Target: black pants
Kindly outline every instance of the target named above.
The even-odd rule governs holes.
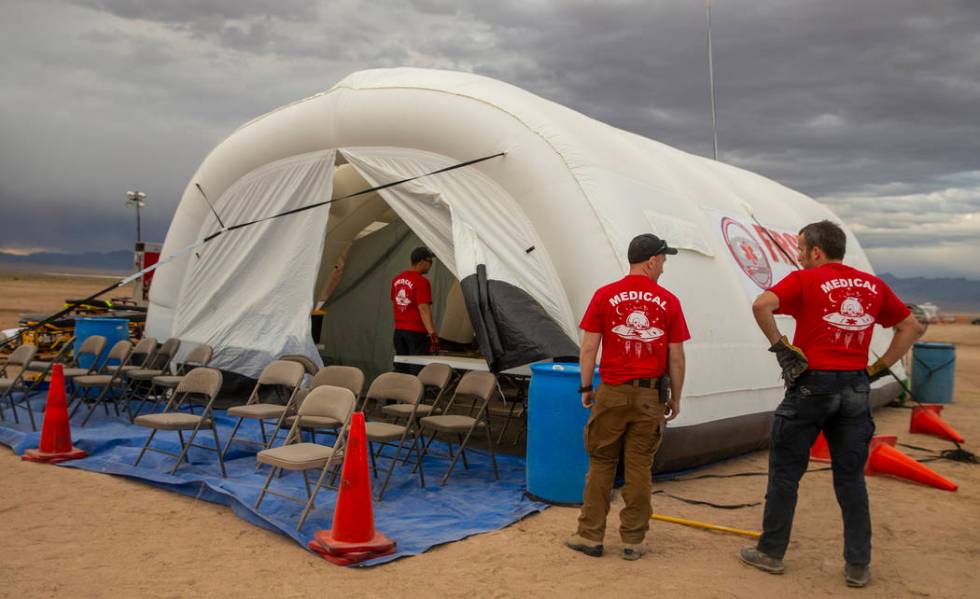
[[[395,355],[430,355],[430,341],[428,333],[415,331],[395,329],[393,339]],[[419,365],[413,365],[394,363],[394,371],[404,373],[416,375],[423,367]]]
[[[809,464],[809,451],[820,431],[824,431],[831,453],[834,490],[842,513],[844,528],[844,559],[850,564],[869,565],[871,554],[871,534],[869,504],[864,477],[864,468],[868,455],[869,442],[875,429],[868,400],[870,389],[865,371],[806,371],[787,393],[775,413],[771,435],[768,484],[763,526],[764,530],[757,548],[769,556],[782,558],[788,546],[797,499],[799,482]]]

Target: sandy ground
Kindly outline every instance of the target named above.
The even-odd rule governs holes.
[[[64,276],[52,274],[37,274],[21,272],[0,272],[0,329],[16,327],[21,313],[38,313],[51,314],[63,308],[66,299],[82,299],[104,288],[113,282],[115,277],[100,277],[69,274]],[[120,296],[132,297],[131,285],[107,294],[103,299]]]
[[[646,541],[652,552],[639,562],[625,562],[618,557],[617,517],[611,514],[606,556],[597,560],[566,550],[560,543],[574,527],[578,510],[554,507],[501,530],[437,548],[427,553],[369,570],[345,569],[328,564],[282,536],[249,525],[226,508],[161,491],[122,478],[22,462],[3,447],[0,458],[0,597],[64,597],[307,596],[538,597],[571,596],[796,597],[837,596],[853,592],[868,597],[977,597],[980,580],[980,466],[934,461],[934,469],[961,485],[957,493],[948,493],[881,476],[869,478],[874,526],[873,584],[864,590],[847,590],[841,577],[841,525],[828,472],[812,473],[804,478],[785,576],[770,576],[741,565],[734,556],[746,539],[655,522]],[[956,401],[944,415],[969,440],[980,438],[980,327],[941,325],[931,327],[927,339],[955,341],[958,345]],[[764,495],[765,477],[661,483],[655,487],[680,496],[726,503],[758,502]],[[689,505],[660,495],[652,497],[655,512],[755,530],[760,523],[762,507],[730,511]],[[879,433],[900,435],[898,440],[939,450],[950,446],[936,438],[907,434],[909,410],[886,408],[875,414]],[[765,470],[766,452],[756,452],[708,469],[711,473]],[[7,283],[0,286],[0,304],[9,304]]]

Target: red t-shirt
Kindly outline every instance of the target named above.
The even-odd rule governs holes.
[[[875,321],[885,327],[891,327],[905,319],[911,312],[881,279],[840,263],[831,263],[818,267],[792,272],[769,290],[779,297],[780,304],[776,313],[791,315],[796,319],[796,332],[792,343],[802,349],[809,362],[809,368],[815,370],[861,370],[867,368],[869,347]]]
[[[418,306],[422,304],[432,304],[430,282],[421,274],[413,270],[407,270],[398,275],[392,280],[391,289],[391,299],[394,311],[395,328],[401,330],[426,332]]]
[[[678,343],[691,339],[679,300],[667,290],[643,275],[629,275],[596,291],[579,326],[587,332],[601,333],[602,354],[599,368],[602,381],[612,385],[622,384],[634,378],[653,378],[662,376],[667,370],[667,343]]]

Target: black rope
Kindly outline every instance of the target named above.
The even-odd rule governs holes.
[[[336,202],[395,186],[426,177],[447,172],[499,157],[504,156],[506,152],[500,152],[495,154],[474,159],[446,167],[427,173],[376,186],[346,195],[342,197],[316,203],[229,227],[224,227],[223,223],[204,193],[199,184],[195,184],[208,203],[222,228],[218,231],[204,238],[202,243],[206,243],[226,232],[240,229],[255,224],[284,216],[299,213]],[[25,333],[41,328],[73,310],[77,307],[93,300],[123,285],[132,275],[128,276],[97,292],[81,300],[73,300],[66,303],[64,309],[31,326],[23,328],[14,336],[0,342],[0,348],[4,348],[22,338]]]
[[[933,461],[943,459],[963,463],[976,464],[980,463],[980,459],[974,453],[964,449],[956,441],[951,441],[956,445],[956,449],[935,450],[903,443],[897,443],[899,446],[918,451],[922,451],[934,454],[939,454],[933,457],[918,461]]]
[[[343,200],[385,189],[426,177],[451,171],[505,155],[504,151],[496,154],[471,160],[446,167],[427,173],[372,187],[337,198],[331,199],[292,209],[276,214],[231,226],[218,231],[205,238],[205,243],[225,232],[232,231],[269,220],[302,212],[334,203]]]
[[[701,500],[686,498],[674,495],[662,490],[657,490],[652,493],[652,495],[662,494],[667,497],[693,505],[699,505],[729,510],[739,509],[759,506],[762,502],[758,502],[735,504],[722,504]]]

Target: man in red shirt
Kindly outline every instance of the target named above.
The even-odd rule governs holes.
[[[831,450],[834,487],[844,523],[844,575],[848,586],[865,586],[870,579],[871,535],[869,507],[863,472],[874,427],[868,402],[870,382],[888,373],[888,368],[903,356],[922,332],[922,327],[882,279],[842,264],[847,239],[841,227],[826,220],[805,226],[798,235],[799,261],[805,270],[795,271],[754,300],[754,317],[780,363],[787,389],[784,399],[775,411],[770,444],[769,475],[762,535],[755,547],[745,547],[740,554],[741,561],[770,573],[781,574],[797,500],[798,484],[808,465],[810,447],[823,430]],[[868,367],[868,354],[874,323],[895,328],[895,334],[885,354]],[[796,331],[792,345],[779,331],[773,314],[788,314],[796,319]]]
[[[625,460],[625,484],[622,490],[625,506],[620,513],[623,559],[638,560],[645,552],[643,540],[649,527],[652,463],[663,436],[665,423],[679,415],[685,365],[683,344],[690,336],[679,301],[673,294],[657,284],[667,256],[678,252],[653,234],[644,234],[633,239],[628,250],[630,269],[627,276],[596,291],[580,324],[584,332],[580,354],[582,406],[592,410],[585,432],[585,445],[590,460],[577,532],[565,542],[568,547],[594,557],[602,555],[606,521],[618,461],[622,450]],[[600,344],[603,351],[599,369],[601,383],[597,391],[593,391],[593,373]],[[660,397],[666,398],[666,375],[669,375],[670,398],[663,404]]]
[[[396,355],[429,355],[438,351],[438,339],[433,324],[431,310],[432,296],[430,282],[423,276],[431,269],[435,255],[426,247],[422,246],[412,251],[411,258],[411,268],[399,274],[392,280],[390,297],[393,305],[395,329],[393,341]],[[395,363],[394,368],[396,372],[416,374],[422,367]]]

